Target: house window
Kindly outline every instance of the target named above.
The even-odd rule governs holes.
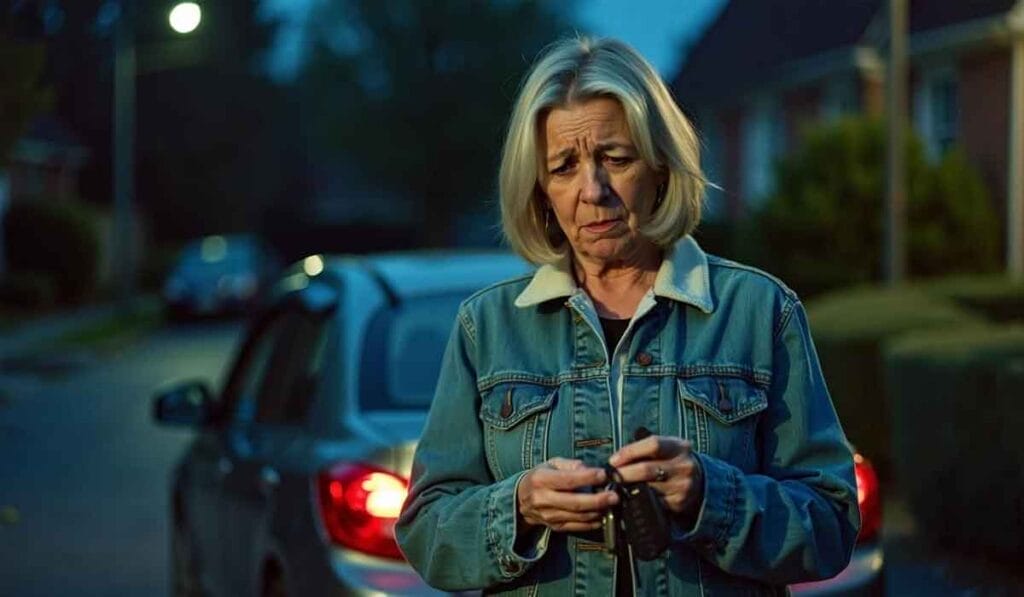
[[[742,196],[748,207],[757,208],[774,188],[774,169],[776,157],[781,155],[784,150],[784,128],[778,104],[773,98],[759,98],[750,104],[743,119],[741,149]]]
[[[831,79],[825,84],[822,99],[822,115],[827,120],[834,120],[844,115],[856,113],[858,109],[857,85],[852,77],[845,76]]]
[[[918,89],[915,95],[915,124],[925,144],[929,158],[937,161],[957,142],[959,121],[959,86],[953,68],[942,68],[923,71]]]
[[[951,76],[932,83],[931,94],[931,124],[935,143],[940,154],[944,153],[957,141],[958,115],[958,84]]]

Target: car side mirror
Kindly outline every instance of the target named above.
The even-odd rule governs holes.
[[[214,402],[212,393],[206,383],[196,380],[177,384],[157,393],[154,399],[153,416],[157,422],[168,425],[179,425],[195,427],[202,427],[211,421],[214,410]]]

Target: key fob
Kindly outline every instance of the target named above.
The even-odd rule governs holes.
[[[636,558],[647,561],[657,559],[670,545],[669,521],[654,490],[647,483],[620,484],[621,507],[620,511],[625,534]]]

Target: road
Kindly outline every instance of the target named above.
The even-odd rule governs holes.
[[[168,381],[199,377],[219,384],[241,328],[237,322],[164,328],[125,351],[100,362],[62,359],[44,375],[25,370],[0,373],[0,597],[98,596],[150,596],[167,594],[167,544],[168,474],[191,434],[186,430],[157,427],[150,418],[152,392]]]
[[[144,597],[168,595],[168,474],[191,435],[188,430],[157,427],[150,418],[153,390],[172,380],[204,378],[218,389],[242,326],[237,322],[166,327],[120,353],[100,361],[57,355],[29,370],[0,370],[0,597]],[[984,571],[970,579],[961,578],[936,559],[907,548],[907,513],[887,519],[887,582],[890,595],[925,595],[929,596],[1018,594],[1024,587],[1005,585]]]

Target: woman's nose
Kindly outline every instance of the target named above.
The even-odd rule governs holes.
[[[602,172],[600,168],[596,166],[589,166],[582,169],[581,175],[582,177],[580,193],[580,199],[585,202],[592,203],[599,203],[604,200],[607,190],[607,186]]]

